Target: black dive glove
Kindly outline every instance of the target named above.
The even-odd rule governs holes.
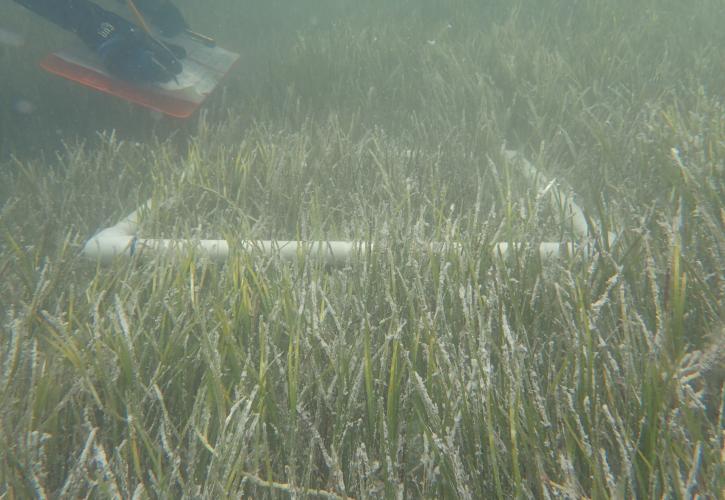
[[[99,54],[109,71],[119,78],[141,82],[165,82],[175,77],[182,69],[179,59],[183,57],[183,48],[171,47],[178,52],[173,54],[145,33],[138,27],[119,16],[102,8],[90,0],[15,0],[20,4],[60,26],[77,34],[85,43]],[[173,36],[187,27],[182,15],[168,0],[134,0],[141,12],[167,36]]]
[[[118,78],[142,83],[167,82],[183,71],[179,59],[183,54],[175,54],[151,38],[137,26],[110,12],[105,12],[103,19],[97,19],[95,33],[88,33],[81,37],[98,53],[109,72]]]
[[[149,21],[166,37],[172,37],[183,32],[188,26],[180,10],[169,1],[161,1],[157,5],[145,7],[143,3],[140,3],[139,7],[144,15],[148,17]]]

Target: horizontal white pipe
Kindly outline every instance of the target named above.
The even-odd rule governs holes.
[[[186,255],[190,253],[216,261],[226,260],[232,250],[226,240],[159,239],[141,238],[131,235],[122,235],[105,229],[89,241],[83,249],[83,255],[94,260],[107,263],[120,256],[131,257],[135,255]],[[283,260],[289,261],[297,259],[300,255],[318,258],[329,264],[342,264],[355,254],[363,254],[374,249],[373,245],[365,242],[335,241],[320,241],[306,242],[278,240],[245,240],[238,243],[237,251],[270,255],[276,255]],[[578,251],[588,252],[586,245],[580,248],[572,243],[545,242],[538,245],[540,257],[545,260],[556,258]],[[462,245],[454,243],[432,242],[417,248],[437,253],[462,249]],[[512,248],[523,249],[524,243],[503,243],[494,244],[493,255],[508,256]]]
[[[162,254],[175,255],[192,253],[215,260],[225,260],[231,254],[227,240],[158,239],[137,237],[141,211],[150,206],[150,201],[114,225],[101,231],[87,242],[82,252],[87,258],[106,263],[119,256],[130,257],[141,253],[149,255]],[[538,244],[540,257],[545,260],[573,254],[578,251],[587,256],[590,250],[588,242],[590,234],[589,226],[582,210],[575,202],[572,193],[563,193],[553,182],[549,183],[525,157],[515,151],[503,150],[506,159],[517,164],[528,179],[535,183],[538,189],[544,193],[551,188],[550,199],[553,207],[563,212],[563,224],[570,224],[574,234],[580,238],[582,243],[546,242]],[[267,255],[277,255],[284,260],[293,260],[302,255],[318,257],[329,263],[338,264],[347,260],[355,253],[359,254],[373,249],[373,245],[362,242],[336,241],[315,241],[311,242],[248,240],[239,242],[239,252],[257,252]],[[420,248],[440,253],[450,250],[460,250],[462,245],[454,243],[432,242]],[[503,242],[494,244],[493,253],[505,257],[514,249],[523,249],[524,244]],[[609,233],[610,241],[614,241],[616,235]]]

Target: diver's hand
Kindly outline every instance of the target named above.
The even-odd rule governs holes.
[[[151,23],[166,37],[172,37],[183,32],[188,26],[180,10],[169,1],[161,2],[156,8],[150,9],[144,13],[148,16]]]
[[[142,37],[118,35],[114,35],[96,49],[108,70],[115,76],[122,79],[143,83],[166,82],[172,79],[182,71],[181,63],[171,54],[160,47],[156,47],[154,42],[148,42]]]
[[[110,16],[98,25],[97,36],[98,43],[94,47],[109,72],[121,79],[142,83],[166,82],[172,79],[182,71],[182,66],[178,59],[166,49],[161,46],[138,27],[118,16]]]

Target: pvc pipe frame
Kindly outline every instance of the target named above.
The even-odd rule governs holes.
[[[139,254],[150,255],[193,255],[216,261],[226,260],[230,254],[230,244],[225,240],[171,239],[141,238],[137,235],[142,210],[150,206],[150,201],[113,226],[104,229],[88,240],[82,251],[83,256],[101,263],[108,263],[119,256],[132,257]],[[573,232],[583,242],[578,245],[572,242],[544,242],[539,245],[539,256],[545,260],[561,257],[579,251],[587,255],[589,251],[589,226],[581,208],[575,202],[571,194],[562,194],[552,181],[547,183],[535,167],[518,153],[505,150],[504,154],[507,160],[518,163],[526,177],[535,183],[542,194],[552,189],[551,203],[561,211]],[[239,243],[238,251],[268,255],[276,255],[283,260],[296,260],[302,255],[319,258],[330,264],[341,264],[348,261],[352,255],[373,251],[373,245],[365,242],[341,241],[322,241],[246,240]],[[438,253],[461,249],[461,245],[456,243],[431,242],[420,247]],[[505,257],[515,248],[523,248],[524,244],[500,242],[493,246],[494,254]],[[610,240],[615,236],[610,233]]]

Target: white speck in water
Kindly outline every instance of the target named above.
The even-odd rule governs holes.
[[[158,122],[162,120],[164,116],[163,113],[160,112],[156,110],[150,110],[150,116],[153,121]]]
[[[14,47],[19,47],[23,46],[25,42],[24,38],[20,35],[2,28],[0,28],[0,44],[9,46]]]
[[[16,113],[24,115],[29,115],[35,112],[36,108],[35,104],[26,99],[20,98],[15,100],[14,100],[12,108]]]

